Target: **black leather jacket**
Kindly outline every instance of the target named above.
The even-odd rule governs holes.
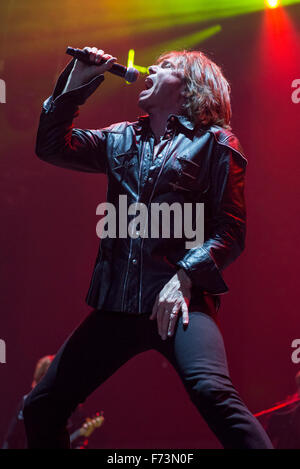
[[[80,171],[105,173],[108,179],[107,200],[118,209],[120,195],[127,195],[128,205],[138,201],[147,205],[154,202],[204,203],[205,221],[205,242],[201,246],[185,249],[186,238],[150,238],[102,238],[100,244],[92,278],[86,301],[91,307],[127,313],[150,313],[157,295],[179,268],[183,268],[192,281],[191,307],[202,307],[203,301],[218,308],[220,304],[219,295],[229,291],[220,271],[234,261],[244,248],[246,227],[246,214],[244,196],[244,181],[247,162],[237,139],[231,132],[220,127],[196,127],[183,115],[170,115],[157,157],[152,161],[155,140],[149,124],[149,116],[142,116],[135,122],[121,122],[99,130],[86,130],[74,128],[73,120],[79,113],[79,105],[83,104],[104,79],[103,75],[94,78],[89,83],[61,95],[75,59],[72,59],[60,75],[52,95],[44,101],[37,136],[36,155],[46,162],[62,167]]]

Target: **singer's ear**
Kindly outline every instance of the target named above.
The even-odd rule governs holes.
[[[187,90],[188,92],[185,81],[183,81],[180,92],[180,96],[184,101],[185,102],[187,98]]]

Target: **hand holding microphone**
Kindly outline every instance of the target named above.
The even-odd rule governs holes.
[[[128,68],[116,63],[117,58],[109,54],[105,54],[104,51],[95,47],[86,47],[83,49],[75,49],[68,46],[66,53],[76,58],[74,65],[69,77],[65,88],[63,92],[69,91],[82,85],[88,82],[93,78],[108,71],[123,78],[131,83],[137,80],[139,73],[135,68]]]
[[[80,52],[85,55],[85,61],[80,60],[76,59],[73,67],[68,78],[66,85],[63,91],[63,93],[79,87],[87,83],[92,79],[97,76],[104,73],[110,69],[116,61],[118,59],[109,54],[105,54],[104,51],[95,47],[86,47]]]

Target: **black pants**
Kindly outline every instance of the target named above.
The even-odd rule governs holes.
[[[156,320],[149,320],[149,315],[130,315],[119,313],[93,310],[69,337],[58,352],[45,377],[32,391],[25,402],[24,416],[29,448],[61,448],[68,447],[69,441],[66,425],[67,420],[78,404],[83,402],[92,392],[133,356],[147,350],[154,349],[162,353],[173,365],[179,374],[192,401],[225,448],[245,448],[257,449],[272,448],[271,442],[259,423],[253,416],[242,401],[230,380],[222,336],[214,319],[203,312],[194,311],[189,313],[190,321],[187,329],[183,327],[182,316],[179,317],[174,336],[163,341],[158,333]]]

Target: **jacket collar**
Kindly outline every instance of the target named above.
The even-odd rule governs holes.
[[[168,115],[168,123],[173,116],[176,120],[178,122],[186,128],[190,130],[194,130],[195,128],[195,124],[189,120],[186,116],[173,114]],[[138,120],[137,125],[140,124],[140,126],[149,126],[150,124],[150,116],[148,115],[142,115],[144,116],[139,116]]]

